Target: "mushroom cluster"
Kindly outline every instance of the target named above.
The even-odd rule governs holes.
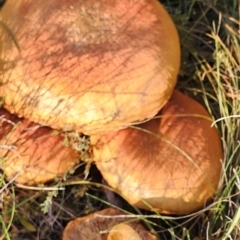
[[[197,210],[215,195],[219,184],[223,154],[219,133],[215,127],[211,127],[212,121],[207,111],[198,103],[174,89],[180,65],[180,45],[176,28],[171,18],[162,5],[156,0],[53,0],[44,2],[37,0],[8,0],[0,13],[0,95],[3,100],[3,107],[13,114],[26,119],[18,126],[19,130],[12,136],[8,120],[2,126],[1,139],[10,133],[9,145],[17,143],[19,156],[12,150],[1,149],[3,156],[9,157],[1,166],[9,177],[21,168],[22,172],[28,171],[22,182],[37,181],[43,182],[63,172],[76,163],[76,152],[70,148],[58,149],[62,136],[50,136],[53,130],[49,128],[65,131],[76,131],[89,135],[93,152],[93,159],[108,184],[130,203],[137,207],[168,214],[185,214]],[[30,134],[26,129],[36,126],[29,120],[49,127],[35,128]],[[76,233],[69,238],[65,231],[64,239],[78,239]],[[6,118],[15,123],[16,117],[8,114]],[[51,174],[56,163],[60,170]],[[43,179],[36,175],[37,171],[43,172]],[[74,222],[68,226],[75,226]]]

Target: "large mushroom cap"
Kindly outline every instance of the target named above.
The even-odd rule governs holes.
[[[130,128],[123,130],[117,131],[101,136],[91,136],[91,142],[94,147],[93,151],[96,164],[108,184],[118,191],[128,202],[142,208],[158,211],[163,213],[182,214],[189,213],[203,206],[217,191],[221,172],[221,161],[223,157],[221,142],[217,129],[211,126],[212,122],[207,112],[200,104],[179,92],[174,90],[173,96],[156,117],[156,118],[138,126],[138,129]]]
[[[116,217],[124,213],[112,208],[108,208],[101,211],[87,215],[88,216],[78,218],[68,223],[68,224],[64,230],[62,240],[108,240],[157,240],[156,237],[151,234],[137,221],[131,221],[131,219],[127,217]],[[135,239],[131,237],[135,235]],[[128,234],[133,233],[130,235]]]
[[[11,114],[2,108],[0,108],[0,155],[1,159],[0,166],[4,171],[5,174],[8,179],[15,179],[16,182],[29,185],[34,184],[43,183],[56,177],[63,175],[75,166],[79,160],[79,154],[70,145],[64,144],[64,140],[66,140],[63,134],[58,134],[48,127],[42,127],[25,119],[20,119],[14,115]]]
[[[180,63],[180,54],[179,41],[176,29],[170,17],[161,4],[154,0],[98,0],[58,0],[44,1],[36,0],[8,0],[0,13],[0,19],[4,24],[0,24],[0,96],[4,96],[4,106],[10,111],[33,121],[59,129],[68,130],[74,129],[87,134],[93,134],[99,132],[106,132],[106,130],[123,128],[134,122],[141,121],[154,116],[169,98],[175,85]]]

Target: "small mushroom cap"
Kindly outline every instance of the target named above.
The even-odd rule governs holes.
[[[178,34],[170,17],[162,5],[155,0],[87,0],[57,0],[45,1],[43,5],[41,0],[8,0],[0,13],[0,18],[4,25],[0,24],[0,96],[4,96],[4,105],[10,112],[55,129],[76,130],[88,135],[128,127],[131,123],[141,121],[154,116],[170,97],[175,86],[180,63],[180,51]],[[18,52],[16,41],[19,47]]]
[[[120,237],[115,235],[116,231],[116,225],[118,230],[123,227],[117,225],[124,223],[127,227],[125,226],[124,232],[126,229],[130,231],[139,236],[141,240],[157,240],[157,238],[151,234],[137,221],[130,221],[130,218],[116,217],[124,213],[112,208],[108,208],[101,211],[87,215],[88,216],[78,218],[68,223],[68,224],[64,230],[62,240],[84,240],[88,239],[95,240],[115,240],[113,239],[120,240],[138,240],[138,238],[112,238],[115,237]],[[110,231],[110,236],[108,235]]]
[[[1,158],[0,166],[4,171],[5,174],[8,179],[17,178],[14,180],[18,183],[30,185],[33,184],[43,183],[56,177],[61,176],[75,166],[79,160],[79,153],[70,146],[64,144],[65,136],[47,127],[42,127],[25,119],[20,119],[16,116],[11,114],[2,108],[0,108],[0,154]]]
[[[113,227],[110,231],[108,235],[107,240],[138,240],[142,240],[142,239],[138,233],[133,228],[126,224],[122,223]]]
[[[155,118],[134,128],[129,128],[100,136],[91,136],[91,142],[95,161],[98,168],[109,185],[115,189],[123,197],[130,203],[140,208],[148,209],[168,214],[186,214],[195,211],[204,205],[217,191],[220,178],[223,155],[220,136],[216,128],[211,126],[212,122],[208,113],[199,103],[175,90],[169,101]]]

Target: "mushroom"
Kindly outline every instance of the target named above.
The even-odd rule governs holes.
[[[65,143],[67,139],[63,133],[58,133],[48,127],[44,127],[24,119],[20,119],[14,115],[11,114],[2,108],[0,108],[0,155],[1,159],[0,166],[3,169],[5,174],[8,179],[14,179],[18,183],[31,185],[34,184],[43,183],[56,177],[61,176],[73,168],[79,162],[79,154],[72,146]]]
[[[139,221],[134,220],[134,221],[127,217],[117,217],[124,213],[112,208],[108,208],[103,210],[90,214],[84,217],[81,217],[69,222],[63,232],[62,240],[84,240],[88,239],[95,240],[157,240],[157,238],[146,230]]]
[[[175,85],[180,63],[180,51],[178,33],[169,15],[157,0],[87,0],[53,0],[49,1],[31,0],[8,0],[0,13],[0,19],[3,23],[0,27],[0,96],[4,97],[4,107],[17,115],[56,129],[69,130],[73,129],[88,135],[117,129],[121,129],[152,117],[158,112],[169,99]]]
[[[135,230],[130,226],[127,224],[122,223],[117,225],[112,228],[111,229],[107,237],[107,240],[126,240],[124,239],[133,240],[142,240],[142,239],[139,234],[138,234],[136,230]]]
[[[220,178],[223,154],[219,133],[215,127],[211,127],[212,121],[208,113],[200,104],[176,90],[169,101],[154,119],[135,127],[129,128],[122,130],[109,132],[108,134],[91,136],[91,143],[93,146],[93,154],[96,165],[109,185],[114,189],[131,204],[138,207],[167,214],[186,214],[194,211],[202,207],[207,201],[213,197],[217,190]]]

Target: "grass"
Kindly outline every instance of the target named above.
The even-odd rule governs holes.
[[[227,1],[221,0],[203,1],[199,0],[165,0],[163,2],[175,21],[180,34],[182,49],[182,66],[179,75],[178,89],[202,103],[211,114],[220,132],[224,149],[223,175],[218,193],[211,205],[192,215],[178,218],[157,215],[148,219],[152,222],[152,226],[162,239],[182,240],[221,239],[240,240],[240,234],[240,117],[240,11],[240,6],[238,0]],[[26,189],[26,187],[6,182],[2,173],[0,180],[0,207],[2,211],[0,218],[1,231],[0,239],[60,239],[61,233],[67,222],[75,218],[104,208],[107,204],[101,184],[92,184],[100,181],[101,177],[97,170],[92,166],[86,181],[84,178],[85,164],[78,168],[74,174],[69,176],[65,182],[56,182],[37,189]],[[146,219],[148,213],[143,212]]]

